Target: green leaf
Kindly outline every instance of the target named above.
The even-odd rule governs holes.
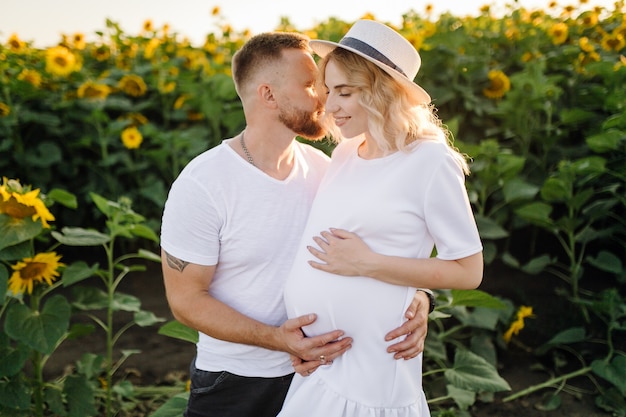
[[[502,301],[483,291],[479,290],[451,290],[452,298],[451,306],[486,307],[484,308],[501,309],[506,308],[506,305]]]
[[[556,261],[548,255],[542,255],[532,259],[527,263],[521,267],[522,271],[529,274],[534,275],[538,274],[544,271],[546,267],[554,263]]]
[[[124,380],[114,385],[112,391],[117,394],[123,397],[128,398],[132,398],[134,393],[134,388],[133,384],[129,381],[128,380]]]
[[[509,233],[492,219],[481,215],[476,215],[475,218],[477,225],[481,238],[486,239],[499,239],[504,238],[509,236]]]
[[[565,109],[560,112],[560,119],[561,123],[568,125],[578,125],[587,121],[592,120],[596,117],[596,113],[582,109],[578,108],[572,108],[570,109]]]
[[[136,312],[140,311],[141,303],[140,299],[135,296],[116,292],[113,298],[113,303],[111,307],[114,311],[121,311]]]
[[[548,392],[542,397],[542,401],[534,406],[539,410],[544,411],[553,411],[558,409],[561,405],[561,397],[553,392]]]
[[[47,195],[47,197],[69,208],[73,208],[73,209],[78,207],[77,199],[75,195],[65,190],[59,189],[52,189]]]
[[[106,244],[110,241],[110,237],[97,231],[88,229],[64,227],[61,233],[54,231],[51,233],[54,238],[61,243],[68,246],[97,246]]]
[[[505,179],[509,179],[514,177],[519,174],[522,170],[526,162],[525,158],[515,155],[502,153],[497,156],[497,167],[501,178]]]
[[[188,401],[189,397],[189,393],[185,392],[177,395],[171,398],[167,401],[159,408],[153,413],[148,417],[177,417],[182,416],[187,406]]]
[[[501,312],[497,309],[491,308],[485,308],[477,307],[469,314],[457,318],[466,326],[480,329],[495,330]]]
[[[40,234],[43,229],[43,224],[39,221],[33,221],[31,218],[15,219],[5,214],[0,214],[0,250],[17,244],[23,242],[33,239]]]
[[[94,392],[86,377],[82,375],[68,375],[65,380],[63,390],[68,404],[69,412],[69,417],[82,417],[93,416],[97,414],[95,403]]]
[[[27,241],[29,240],[5,248],[0,250],[0,260],[7,261],[11,261],[20,260],[24,258],[33,256],[32,250],[32,246],[31,241]]]
[[[30,151],[29,156],[29,162],[32,166],[45,168],[50,167],[62,161],[62,151],[59,146],[55,143],[47,141],[49,142],[40,142],[35,148]]]
[[[603,390],[600,396],[596,397],[595,404],[600,408],[606,411],[611,412],[614,416],[618,417],[622,417],[626,416],[626,398],[617,389],[613,388],[609,388],[608,390]]]
[[[25,305],[21,304],[14,304],[7,312],[5,330],[9,337],[22,342],[41,353],[50,354],[54,351],[57,343],[68,329],[71,310],[70,306],[65,297],[58,295],[54,295],[45,303],[41,312],[37,311],[33,311]]]
[[[106,293],[100,289],[93,287],[73,287],[72,291],[74,298],[72,305],[73,307],[83,311],[92,310],[97,310],[107,308],[108,304],[108,297]]]
[[[94,325],[90,324],[72,324],[69,330],[67,337],[69,339],[75,339],[86,336],[93,333],[95,329]]]
[[[84,353],[76,363],[77,365],[77,369],[79,374],[84,376],[89,379],[95,378],[97,376],[102,372],[102,368],[104,361],[104,356],[98,355],[91,353]]]
[[[606,165],[607,161],[605,158],[598,156],[590,156],[588,157],[582,158],[575,161],[571,164],[572,167],[578,175],[597,174],[604,173],[606,170]]]
[[[455,358],[453,368],[445,370],[445,376],[448,381],[455,386],[460,388],[477,392],[495,392],[508,390],[512,389],[507,382],[498,374],[496,369],[483,358],[465,349],[458,348],[455,354]]]
[[[161,263],[161,257],[157,254],[153,252],[143,249],[139,249],[138,253],[137,254],[140,258],[150,260],[159,263]]]
[[[538,202],[534,202],[525,205],[515,210],[516,215],[517,215],[523,219],[535,224],[542,226],[548,226],[552,224],[552,220],[550,219],[550,215],[552,211],[552,207],[546,203]]]
[[[585,329],[580,327],[574,327],[560,332],[547,342],[543,345],[538,348],[537,351],[538,354],[542,354],[546,352],[555,346],[566,345],[574,343],[578,343],[586,340]]]
[[[54,415],[56,417],[67,417],[67,412],[64,405],[63,399],[62,392],[55,388],[49,387],[44,387],[44,395],[45,401],[50,410]]]
[[[587,257],[587,261],[592,265],[600,270],[616,274],[621,274],[623,270],[623,266],[622,262],[619,257],[610,252],[602,250],[598,253],[597,257]]]
[[[567,182],[560,178],[553,177],[547,179],[541,189],[541,195],[543,199],[549,202],[557,202],[568,201],[572,197],[571,184],[567,183]]]
[[[599,376],[611,383],[621,392],[622,396],[626,397],[626,357],[619,355],[614,357],[612,361],[609,363],[603,360],[594,360],[591,365],[592,371]]]
[[[30,409],[31,395],[31,391],[27,381],[25,381],[24,376],[21,375],[17,378],[13,378],[8,381],[4,380],[0,380],[0,405],[9,409],[26,411]]]
[[[626,135],[624,132],[617,130],[608,130],[610,131],[603,132],[586,138],[586,143],[593,152],[603,153],[618,150],[621,145],[621,142],[626,139]]]
[[[504,183],[503,189],[502,189],[505,201],[509,203],[516,201],[523,201],[530,200],[534,199],[539,191],[539,187],[533,184],[531,184],[518,178],[514,178]]]
[[[97,208],[108,218],[110,218],[112,214],[112,208],[110,204],[110,201],[99,195],[95,193],[91,192],[89,194]]]
[[[142,237],[158,243],[159,242],[159,238],[155,232],[149,227],[142,224],[130,225],[130,232],[134,235],[138,237]]]
[[[459,388],[453,385],[447,385],[446,387],[448,396],[452,398],[458,407],[462,410],[466,410],[476,402],[476,392]]]
[[[82,261],[78,261],[73,263],[66,267],[63,273],[62,278],[63,286],[67,287],[90,277],[96,274],[98,268],[97,264],[90,267],[88,264]]]
[[[142,310],[134,313],[134,320],[137,325],[141,327],[145,327],[153,325],[159,322],[165,321],[164,318],[157,317],[154,313]]]
[[[32,350],[22,343],[18,343],[16,347],[9,346],[8,343],[4,346],[0,347],[0,379],[3,377],[9,377],[17,374],[22,370]],[[4,335],[3,335],[4,339],[9,339]]]
[[[198,331],[195,330],[175,320],[173,320],[165,324],[159,328],[158,333],[159,334],[189,342],[196,344],[198,341]]]

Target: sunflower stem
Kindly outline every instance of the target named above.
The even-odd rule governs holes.
[[[114,239],[113,237],[105,248],[107,256],[108,269],[106,278],[108,299],[107,314],[106,339],[107,349],[106,374],[107,387],[106,392],[106,403],[105,408],[107,417],[111,417],[112,395],[112,391],[113,355],[113,307],[115,290],[114,279],[114,263],[113,259],[114,243]]]
[[[43,370],[41,353],[33,349],[32,357],[32,361],[34,377],[33,389],[34,407],[35,405],[34,415],[38,417],[43,417],[43,389],[44,385],[43,376]],[[39,312],[40,300],[41,295],[36,287],[30,298],[32,312]]]

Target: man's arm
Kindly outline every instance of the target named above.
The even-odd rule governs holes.
[[[204,266],[187,262],[173,256],[162,250],[162,266],[166,296],[172,313],[177,320],[189,327],[215,338],[236,343],[259,346],[267,349],[283,351],[304,359],[318,361],[321,356],[327,361],[331,361],[343,353],[351,346],[352,338],[337,340],[343,336],[343,331],[336,330],[319,336],[306,338],[300,328],[315,321],[315,315],[311,314],[288,320],[278,327],[265,324],[244,315],[210,295],[208,290],[215,274],[216,266]]]

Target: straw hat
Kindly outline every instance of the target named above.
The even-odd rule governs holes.
[[[370,20],[358,20],[338,43],[322,40],[311,40],[310,45],[314,52],[323,57],[338,47],[352,52],[374,63],[415,94],[419,102],[427,104],[431,101],[430,95],[413,81],[419,70],[421,63],[421,58],[413,46],[401,35],[386,25]]]

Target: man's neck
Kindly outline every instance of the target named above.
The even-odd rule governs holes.
[[[287,136],[283,137],[276,136],[270,137],[261,137],[261,134],[247,129],[236,137],[235,140],[231,142],[231,146],[246,160],[269,176],[279,180],[282,180],[288,177],[294,165],[294,151],[293,147],[295,138]]]

